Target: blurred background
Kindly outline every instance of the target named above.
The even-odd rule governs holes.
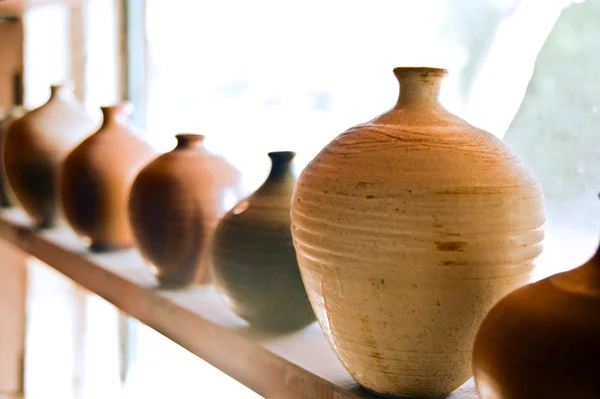
[[[205,133],[209,149],[221,154],[243,171],[247,191],[256,188],[268,173],[267,151],[290,150],[298,152],[298,172],[330,140],[350,126],[370,119],[392,107],[399,92],[391,68],[406,65],[446,67],[450,72],[443,86],[441,101],[450,111],[503,139],[529,164],[543,184],[547,205],[546,247],[533,276],[536,280],[583,263],[596,249],[600,224],[600,23],[600,0],[370,0],[285,1],[265,0],[72,0],[66,1],[0,0],[0,107],[7,112],[13,107],[13,74],[23,73],[26,108],[37,107],[48,99],[49,85],[70,79],[77,85],[76,94],[93,113],[99,106],[125,99],[135,104],[133,120],[142,136],[161,152],[172,149],[176,132]],[[30,260],[27,309],[28,326],[25,387],[28,398],[74,398],[257,397],[252,392],[157,333],[123,315],[106,302],[76,286],[40,263]]]

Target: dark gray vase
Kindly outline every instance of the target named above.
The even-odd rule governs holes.
[[[239,203],[224,216],[216,230],[212,245],[212,270],[215,283],[219,291],[233,311],[246,320],[255,328],[270,331],[282,331],[299,329],[313,322],[315,317],[309,302],[300,274],[290,232],[290,202],[296,180],[291,169],[291,162],[296,153],[291,152],[274,152],[268,154],[272,161],[272,169],[265,183],[252,195]]]

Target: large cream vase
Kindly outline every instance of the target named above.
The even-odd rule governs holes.
[[[543,193],[539,182],[512,151],[495,136],[472,126],[443,108],[437,100],[442,78],[447,74],[443,69],[414,67],[393,70],[401,86],[398,102],[391,110],[368,122],[349,129],[331,142],[313,159],[300,176],[292,200],[292,233],[303,280],[319,322],[332,347],[354,378],[366,388],[384,396],[441,397],[456,389],[471,376],[471,349],[478,326],[487,312],[501,297],[527,282],[535,259],[542,251],[544,215]]]

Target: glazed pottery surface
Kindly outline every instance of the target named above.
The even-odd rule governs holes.
[[[555,399],[572,398],[600,398],[600,316],[600,253],[597,252],[591,260],[579,268],[555,275],[519,289],[502,299],[490,312],[482,324],[475,341],[473,356],[473,369],[476,383],[481,399],[510,399],[533,398]]]
[[[239,203],[223,217],[215,232],[212,248],[212,273],[216,284],[229,306],[241,317],[245,319],[253,326],[260,329],[273,331],[292,330],[306,326],[315,320],[299,271],[290,231],[290,202],[296,180],[290,163],[295,155],[291,152],[275,152],[268,154],[272,161],[272,169],[265,183],[252,195]]]
[[[182,286],[192,283],[205,283],[209,281],[208,265],[210,241],[217,223],[226,211],[226,202],[229,196],[234,202],[240,200],[239,181],[239,172],[224,159],[211,153],[204,148],[202,135],[183,134],[177,136],[178,144],[174,150],[160,156],[144,168],[137,177],[133,185],[129,205],[129,214],[134,233],[135,241],[143,255],[151,262],[154,271],[163,287],[173,287]]]
[[[72,87],[65,85],[63,86],[52,86],[50,99],[42,106],[29,112],[9,126],[5,139],[4,156],[6,172],[10,187],[25,210],[39,227],[53,227],[59,220],[60,210],[58,189],[59,169],[63,160],[72,149],[97,128],[98,124],[75,98]]]
[[[5,208],[9,208],[13,206],[14,196],[9,186],[4,165],[4,146],[6,134],[10,125],[23,116],[26,112],[25,108],[23,105],[23,81],[21,72],[13,75],[13,102],[14,106],[12,110],[0,120],[0,207]]]
[[[61,201],[67,221],[77,233],[91,241],[90,249],[94,251],[103,251],[127,248],[133,246],[133,239],[128,214],[128,203],[131,186],[136,175],[155,155],[153,149],[145,142],[134,134],[126,121],[132,109],[128,104],[101,107],[104,118],[103,124],[98,131],[86,139],[71,152],[64,161],[60,182]]]
[[[432,68],[396,68],[394,72],[400,83],[400,96],[395,107],[379,117],[350,129],[333,140],[313,159],[300,176],[292,200],[292,234],[304,283],[318,320],[333,349],[356,380],[368,389],[384,396],[438,397],[451,393],[471,376],[471,349],[477,328],[487,312],[502,296],[527,282],[535,259],[540,254],[544,220],[543,195],[540,184],[519,159],[496,137],[472,126],[443,108],[436,99],[445,70]]]
[[[3,208],[9,208],[13,206],[14,200],[14,194],[10,188],[6,174],[4,158],[4,150],[6,134],[10,125],[24,115],[27,111],[22,107],[15,107],[0,123],[0,206]]]

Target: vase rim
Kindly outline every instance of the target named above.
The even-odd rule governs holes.
[[[274,152],[270,152],[267,154],[269,157],[274,156],[289,156],[293,157],[297,155],[296,152],[292,151],[272,151]]]
[[[204,144],[205,136],[201,134],[185,133],[180,133],[175,135],[177,142],[175,149],[188,149],[193,148],[197,149],[204,148]]]
[[[448,70],[445,68],[434,67],[418,66],[403,66],[399,67],[396,67],[392,70],[396,77],[401,77],[416,73],[421,74],[429,74],[439,76],[445,76],[448,74]]]
[[[297,154],[293,151],[273,151],[275,152],[270,152],[267,154],[272,161],[276,163],[283,162],[290,162],[294,159]]]
[[[184,139],[193,140],[197,141],[205,139],[205,135],[201,134],[191,133],[179,133],[175,135],[176,140],[177,139]]]
[[[62,82],[56,83],[50,85],[50,89],[53,91],[60,90],[68,90],[72,91],[76,88],[73,82],[69,80],[67,80]]]
[[[130,114],[133,110],[134,107],[132,103],[126,101],[122,102],[119,102],[119,103],[100,106],[101,111],[113,111],[119,113],[125,113]]]

